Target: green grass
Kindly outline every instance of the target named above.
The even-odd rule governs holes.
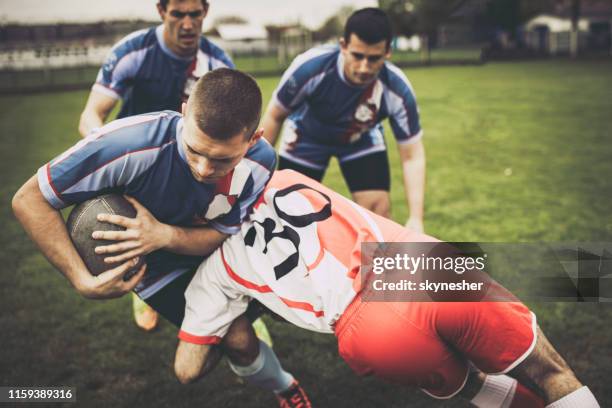
[[[426,228],[429,233],[446,240],[479,241],[612,241],[612,97],[612,61],[576,62],[557,60],[544,62],[410,69],[407,73],[417,91],[427,152]],[[167,406],[248,407],[275,406],[273,396],[239,383],[223,363],[209,378],[192,386],[179,386],[171,371],[176,330],[166,323],[154,334],[140,333],[131,322],[129,297],[111,301],[90,301],[80,298],[35,249],[10,214],[10,199],[17,188],[45,162],[78,140],[76,125],[87,92],[73,92],[30,96],[0,97],[2,146],[0,150],[1,210],[0,254],[4,272],[0,276],[0,341],[0,385],[69,385],[77,387],[78,406],[97,407]],[[286,367],[301,380],[319,407],[430,407],[434,402],[416,390],[394,387],[376,379],[355,377],[337,355],[334,337],[310,333],[278,322],[269,322],[276,350]],[[579,375],[600,399],[601,406],[612,406],[611,368],[612,342],[612,306],[608,304],[531,303],[542,326]],[[407,216],[395,143],[386,125],[392,169],[393,218],[402,223]],[[323,182],[346,195],[347,190],[334,161]],[[263,78],[259,80],[267,100],[279,78]],[[445,402],[444,407],[466,406],[459,402]]]

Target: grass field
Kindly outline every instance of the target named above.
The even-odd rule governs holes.
[[[444,240],[534,242],[581,241],[612,241],[612,61],[583,62],[555,61],[461,67],[420,68],[407,71],[418,95],[427,152],[426,230]],[[274,407],[273,396],[239,383],[224,363],[207,379],[191,386],[180,386],[174,378],[171,368],[177,330],[166,323],[154,334],[142,334],[132,323],[129,297],[111,301],[90,301],[80,298],[35,249],[11,215],[10,200],[17,188],[42,164],[77,141],[76,121],[86,97],[85,91],[0,98],[2,144],[0,148],[1,202],[0,263],[4,265],[0,280],[0,385],[76,386],[78,406],[97,407],[195,407]],[[454,401],[437,404],[417,390],[397,388],[373,378],[357,378],[336,354],[334,337],[314,334],[276,322],[269,322],[277,352],[286,367],[299,378],[318,407],[461,407],[467,404]],[[600,400],[601,406],[612,406],[612,304],[532,303],[542,328]],[[401,222],[407,218],[395,145],[387,129],[392,167],[393,218]],[[335,162],[323,181],[345,195],[347,191]],[[279,78],[266,78],[259,81],[268,99]]]

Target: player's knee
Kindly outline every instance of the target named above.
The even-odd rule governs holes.
[[[258,344],[258,340],[249,321],[245,318],[238,319],[235,321],[223,340],[222,346],[226,354],[232,363],[240,365],[249,365],[256,359],[259,351]]]
[[[384,193],[378,194],[363,194],[355,193],[353,197],[357,203],[363,207],[373,212],[378,215],[388,218],[390,217],[390,202],[388,194]]]
[[[199,377],[199,373],[195,372],[191,367],[184,365],[179,362],[175,362],[174,369],[175,375],[178,380],[181,384],[188,384],[192,383]]]

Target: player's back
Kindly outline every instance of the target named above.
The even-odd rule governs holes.
[[[360,289],[361,242],[393,241],[406,232],[405,228],[394,222],[375,215],[317,182],[291,170],[283,170],[275,173],[256,205],[250,221],[243,224],[240,232],[226,241],[221,251],[222,261],[230,284],[241,290],[247,290],[250,296],[257,298],[269,308],[295,324],[311,330],[331,332],[332,326]]]

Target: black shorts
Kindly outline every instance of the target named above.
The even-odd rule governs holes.
[[[163,317],[178,328],[180,328],[184,317],[186,303],[184,294],[196,271],[196,268],[180,276],[151,296],[144,301]],[[249,304],[246,314],[251,322],[257,319],[267,309],[256,300],[252,300]]]
[[[390,174],[388,157],[386,151],[377,152],[349,161],[340,162],[341,170],[351,192],[356,192],[368,190],[379,190],[390,191]],[[307,167],[281,156],[279,159],[278,169],[292,169],[318,181],[322,180],[326,169],[321,170]]]

